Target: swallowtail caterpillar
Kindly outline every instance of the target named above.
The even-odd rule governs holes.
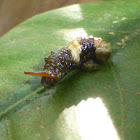
[[[41,83],[44,87],[48,88],[52,87],[68,73],[72,69],[78,67],[83,69],[87,71],[93,71],[99,69],[103,64],[107,62],[112,52],[111,49],[110,44],[105,42],[103,39],[94,37],[92,36],[88,36],[90,37],[78,37],[74,40],[68,43],[68,45],[64,47],[60,50],[53,52],[55,51],[52,51],[50,56],[44,58],[45,60],[44,70],[43,71],[35,72],[24,72],[25,74],[35,76],[41,76],[42,78]]]

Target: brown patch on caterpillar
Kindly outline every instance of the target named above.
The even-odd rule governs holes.
[[[95,38],[92,36],[90,36],[86,38],[84,37],[79,37],[76,39],[72,41],[65,47],[64,47],[60,50],[53,52],[55,51],[52,51],[50,56],[44,58],[45,62],[44,69],[43,71],[35,72],[24,72],[25,74],[35,76],[41,76],[42,78],[41,83],[44,87],[48,88],[52,87],[68,73],[72,69],[78,67],[82,68],[87,71],[91,71],[99,69],[101,65],[108,61],[109,58],[112,52],[111,49],[110,44],[107,43],[100,38]]]
[[[43,77],[42,76],[41,83],[44,87],[49,88],[53,87],[57,82],[56,80],[55,82],[55,80],[48,77]]]

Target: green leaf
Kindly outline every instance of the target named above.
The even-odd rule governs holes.
[[[32,18],[21,24],[5,35],[0,38],[0,80],[0,115],[1,119],[0,126],[1,130],[0,134],[2,139],[12,139],[16,140],[27,139],[51,139],[53,132],[53,124],[63,110],[77,104],[83,100],[90,98],[100,97],[104,103],[107,109],[119,136],[121,139],[132,140],[138,140],[140,137],[140,75],[140,60],[139,62],[140,54],[140,6],[139,2],[135,0],[135,2],[119,2],[115,1],[97,2],[71,6],[47,12]],[[111,44],[113,52],[110,61],[100,71],[89,73],[78,70],[74,70],[58,83],[54,88],[45,90],[40,83],[40,78],[24,75],[24,71],[29,71],[42,70],[44,63],[44,57],[49,56],[52,50],[57,50],[65,46],[70,41],[80,35],[86,35],[86,34],[95,36],[96,37],[102,37],[103,39]]]

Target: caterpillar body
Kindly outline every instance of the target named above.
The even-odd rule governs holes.
[[[60,80],[69,72],[71,71],[71,69],[78,67],[88,71],[92,71],[100,68],[101,65],[107,62],[112,52],[111,49],[110,44],[102,40],[104,39],[93,37],[94,36],[91,36],[87,37],[78,37],[74,40],[68,43],[69,44],[60,50],[53,52],[55,51],[52,51],[50,56],[44,58],[45,60],[44,70],[43,71],[35,72],[24,72],[25,74],[35,76],[41,76],[42,78],[41,83],[44,87],[48,88],[52,87]]]

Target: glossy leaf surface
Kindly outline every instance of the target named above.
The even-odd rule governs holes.
[[[116,2],[108,1],[106,2],[96,2],[78,5],[75,5],[51,11],[34,17],[21,24],[8,33],[4,36],[0,38],[0,80],[0,115],[1,119],[0,124],[1,132],[0,130],[1,139],[28,140],[31,139],[52,139],[53,131],[53,124],[63,110],[73,105],[77,105],[81,100],[85,100],[88,98],[93,98],[100,97],[104,103],[108,111],[120,138],[128,140],[138,140],[140,136],[140,68],[140,4],[138,1],[132,2]],[[51,51],[57,50],[65,46],[70,41],[81,35],[92,35],[96,37],[102,37],[103,39],[111,44],[113,52],[110,61],[100,71],[89,73],[78,70],[74,70],[69,74],[53,88],[45,90],[40,83],[40,78],[24,75],[24,71],[35,71],[43,69],[44,61],[44,57],[49,56]]]

